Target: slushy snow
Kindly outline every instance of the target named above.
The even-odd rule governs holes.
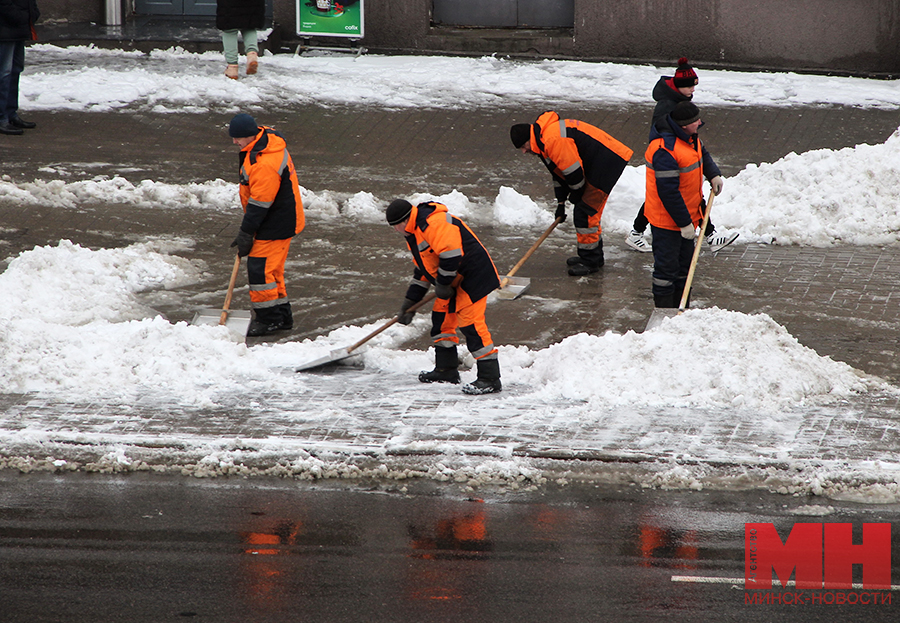
[[[425,316],[381,334],[357,358],[366,364],[349,391],[343,379],[294,373],[293,366],[354,342],[385,322],[343,327],[312,340],[246,347],[222,328],[169,322],[142,303],[142,295],[199,282],[205,267],[176,255],[190,242],[169,239],[95,251],[66,240],[10,257],[0,279],[0,309],[0,394],[31,396],[0,415],[0,465],[22,469],[173,470],[195,475],[263,474],[313,478],[330,477],[433,478],[475,485],[499,481],[513,486],[576,477],[663,487],[758,486],[777,491],[879,501],[900,499],[900,463],[877,443],[847,447],[841,431],[863,425],[891,428],[878,397],[896,397],[898,389],[804,347],[768,315],[743,315],[715,308],[691,310],[643,334],[572,335],[545,349],[500,346],[505,392],[480,400],[462,399],[457,388],[430,388],[428,404],[413,374],[430,366],[432,353],[397,349],[428,326]],[[219,55],[172,50],[142,53],[34,45],[21,84],[22,107],[34,110],[104,111],[128,108],[150,112],[232,110],[268,102],[451,108],[534,104],[578,93],[588,101],[646,102],[648,88],[666,68],[563,61],[518,62],[497,58],[267,56],[260,79],[225,85]],[[741,233],[739,241],[812,246],[890,244],[900,236],[900,132],[882,144],[788,155],[776,162],[752,164],[728,180],[716,202],[717,226]],[[111,178],[68,181],[63,164],[28,184],[0,178],[0,202],[68,209],[106,203],[169,210],[234,210],[238,188],[220,179],[182,185]],[[719,106],[840,104],[896,110],[900,105],[898,82],[831,77],[704,71],[703,102]],[[501,186],[493,197],[419,195],[411,200],[438,199],[464,219],[538,230],[550,225],[553,207]],[[381,222],[388,197],[302,189],[308,219]],[[644,167],[627,168],[604,213],[604,231],[626,233],[644,192]],[[597,360],[605,362],[603,377],[584,379]],[[694,372],[685,384],[677,367],[690,360]],[[603,455],[607,462],[579,463],[583,453]],[[547,455],[571,457],[572,461],[546,461]],[[382,389],[389,374],[392,391]]]

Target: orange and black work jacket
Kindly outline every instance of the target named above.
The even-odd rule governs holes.
[[[499,287],[499,277],[490,255],[475,235],[464,222],[449,213],[445,205],[435,202],[426,202],[413,207],[407,224],[405,237],[416,267],[406,297],[413,301],[421,301],[430,284],[452,285],[463,289],[474,303]]]
[[[574,204],[581,200],[587,182],[608,195],[620,177],[633,153],[631,149],[596,127],[578,120],[560,119],[555,111],[546,111],[532,124],[530,150],[539,155],[553,177],[555,194],[558,204],[568,199]]]
[[[305,221],[298,180],[293,162],[282,136],[270,128],[262,127],[252,143],[240,152],[240,200],[245,213],[240,229],[260,240],[278,240],[291,238],[303,230]]]
[[[702,187],[704,176],[708,179],[721,175],[719,169],[697,135],[690,136],[668,115],[656,124],[651,134],[651,141],[646,152],[646,181],[645,214],[651,225],[664,229],[677,230],[692,223],[696,226],[702,221],[703,192]]]

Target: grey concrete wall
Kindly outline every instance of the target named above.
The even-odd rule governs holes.
[[[572,58],[660,62],[669,65],[681,55],[696,63],[737,68],[761,68],[844,72],[865,75],[900,75],[900,0],[575,0],[575,29],[479,29],[431,27],[431,0],[365,0],[365,37],[361,44],[377,51],[438,52],[473,54],[510,54]],[[38,0],[44,19],[103,23],[104,0]],[[296,41],[296,0],[274,0],[274,18],[284,42]]]
[[[37,0],[38,7],[41,12],[41,21],[51,20],[56,21],[63,20],[74,23],[92,22],[103,23],[105,15],[105,0]]]
[[[739,66],[757,66],[788,69],[815,69],[894,73],[900,72],[900,2],[896,0],[755,0],[751,3],[746,0],[620,0],[614,3],[597,0],[576,0],[575,55],[581,57],[660,59],[671,60],[685,54],[693,61]]]

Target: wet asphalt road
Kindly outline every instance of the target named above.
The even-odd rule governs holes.
[[[673,582],[673,576],[742,577],[744,522],[772,522],[786,533],[794,522],[896,522],[900,506],[865,505],[746,492],[665,492],[580,485],[526,492],[472,492],[450,485],[373,483],[343,487],[274,480],[199,480],[137,474],[126,476],[27,474],[0,471],[0,623],[38,622],[283,621],[614,621],[897,621],[897,605],[750,605],[741,586]],[[290,136],[304,185],[316,191],[373,192],[383,198],[426,190],[491,197],[502,183],[539,198],[549,193],[546,174],[506,145],[508,124],[533,119],[538,110],[482,112],[323,110],[312,107],[266,117]],[[766,311],[816,350],[890,379],[897,379],[895,309],[880,304],[869,309],[856,289],[845,299],[835,295],[834,274],[847,279],[847,253],[863,268],[888,266],[871,281],[892,292],[897,256],[893,249],[808,249],[745,247],[711,261],[697,294],[728,292],[728,307],[747,312]],[[16,182],[44,178],[43,166],[73,172],[73,179],[102,174],[180,183],[233,177],[234,152],[223,134],[224,115],[85,114],[64,112],[31,115],[40,125],[27,141],[0,140],[0,150],[14,146],[18,157],[2,170]],[[526,303],[493,321],[504,343],[543,346],[575,331],[628,330],[644,324],[649,307],[645,260],[611,239],[606,275],[577,283],[558,278],[562,261],[572,246],[571,231],[541,248],[545,259],[527,265],[537,295],[578,302],[571,317],[553,322],[555,334],[531,330],[546,321]],[[883,141],[897,125],[896,112],[822,107],[809,110],[710,110],[709,139],[724,170],[732,176],[749,162],[772,161],[788,153]],[[126,206],[86,206],[78,210],[17,209],[4,208],[4,255],[68,237],[82,244],[117,247],[149,233],[196,237],[196,256],[208,260],[214,275],[228,274],[224,251],[237,221],[220,214],[156,214]],[[399,260],[385,250],[380,281],[344,275],[335,287],[325,274],[299,292],[317,304],[297,313],[295,339],[359,320],[361,309],[379,311],[402,292]],[[648,106],[559,112],[595,123],[633,146],[645,142]],[[502,267],[514,264],[532,232],[504,245],[502,233],[483,232]],[[333,233],[349,247],[364,239],[367,249],[389,245],[373,227],[346,227]],[[212,282],[161,308],[175,321],[196,297],[222,298]],[[791,513],[804,505],[833,509],[827,516]],[[797,270],[806,290],[791,291]]]
[[[426,484],[313,485],[287,481],[175,479],[148,474],[123,476],[28,474],[0,473],[0,619],[5,623],[67,623],[196,621],[237,622],[516,621],[762,621],[768,622],[897,621],[896,593],[867,591],[890,603],[839,605],[835,603],[747,604],[748,595],[793,594],[797,591],[745,591],[741,585],[684,582],[682,578],[743,578],[744,522],[772,523],[785,535],[796,522],[896,522],[900,516],[900,505],[874,506],[746,492],[654,492],[587,485],[545,488],[531,492],[468,492],[458,486]],[[799,514],[805,510],[831,508],[826,517]],[[893,560],[900,555],[894,538]]]

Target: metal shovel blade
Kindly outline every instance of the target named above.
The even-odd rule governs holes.
[[[531,280],[530,278],[503,276],[500,283],[505,283],[501,288],[497,290],[497,297],[500,299],[511,300],[518,297],[526,292],[530,286]]]
[[[244,310],[229,310],[225,325],[231,332],[243,339],[245,338],[251,321],[251,312]],[[202,309],[196,312],[191,322],[192,325],[210,325],[215,326],[220,324],[220,320],[223,310],[219,309]]]
[[[645,328],[645,331],[650,330],[660,325],[665,318],[670,318],[675,317],[681,313],[681,310],[677,308],[655,308],[650,317]]]
[[[356,355],[364,351],[364,348],[359,348],[352,351],[345,347],[332,350],[330,354],[300,365],[295,370],[295,372],[300,372],[320,367],[343,360]]]

